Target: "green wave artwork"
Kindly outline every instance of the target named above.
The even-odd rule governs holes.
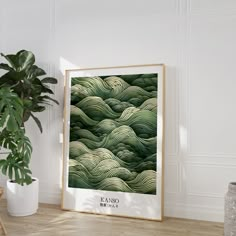
[[[120,75],[88,77],[80,77],[72,78],[71,86],[70,130],[69,165],[69,187],[109,191],[115,191],[146,194],[156,194],[157,185],[156,187],[157,139],[157,89],[158,74],[134,74],[130,75]]]

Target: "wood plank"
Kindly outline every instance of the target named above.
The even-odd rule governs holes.
[[[41,204],[37,214],[26,217],[12,217],[7,214],[6,203],[5,199],[0,201],[0,214],[5,224],[9,236],[45,236],[56,236],[60,235],[67,236],[97,236],[157,236],[223,236],[223,223],[219,223],[172,218],[165,218],[163,222],[159,222],[126,218],[97,215],[73,212],[66,211],[62,211],[59,206],[45,204]]]

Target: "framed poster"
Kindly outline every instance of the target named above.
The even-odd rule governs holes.
[[[84,212],[130,217],[154,220],[162,220],[163,210],[163,146],[164,98],[164,84],[165,66],[160,64],[141,65],[117,67],[70,70],[66,71],[64,134],[63,186],[62,209]]]

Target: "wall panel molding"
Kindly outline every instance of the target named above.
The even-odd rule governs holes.
[[[200,205],[182,204],[178,204],[166,203],[164,209],[164,214],[165,216],[178,217],[190,219],[204,220],[208,221],[223,222],[225,216],[221,213],[224,211],[223,207],[208,207]]]
[[[204,123],[202,117],[205,117],[205,122],[210,125],[214,121],[213,113],[217,119],[217,114],[212,97],[216,97],[216,101],[220,101],[217,99],[218,91],[225,91],[224,88],[231,88],[226,86],[225,85],[230,81],[228,73],[230,66],[221,67],[225,61],[221,59],[216,59],[215,55],[211,55],[212,52],[215,53],[214,46],[210,45],[208,47],[207,37],[210,40],[218,39],[218,41],[212,44],[223,54],[220,58],[228,58],[229,64],[231,59],[229,55],[233,54],[230,51],[230,47],[224,46],[224,41],[230,43],[234,37],[230,29],[236,25],[236,14],[233,16],[219,16],[217,13],[213,18],[208,16],[207,18],[199,18],[199,16],[189,17],[188,22],[189,41],[187,54],[188,54],[187,66],[188,70],[188,78],[192,78],[187,83],[188,98],[187,119],[188,141],[187,157],[208,157],[210,156],[218,158],[224,157],[227,158],[231,158],[236,157],[236,153],[234,153],[235,147],[233,150],[232,145],[228,147],[232,150],[228,150],[227,146],[220,134],[212,136],[210,131],[214,131],[211,126],[209,131],[207,131],[207,127]],[[201,86],[196,82],[199,80],[194,75],[196,68],[194,64],[198,58],[200,62],[203,66],[202,70],[207,74],[209,78],[206,82],[204,80],[202,86],[209,89],[208,93],[205,91],[199,94],[199,99],[202,94],[205,94],[202,96],[209,98],[205,100],[205,102],[200,99],[199,103],[196,102],[196,92],[197,90],[201,91]],[[205,108],[201,109],[206,112],[201,112],[199,121],[206,129],[203,129],[199,124],[199,129],[202,129],[202,138],[206,141],[202,142],[199,133],[195,131],[198,126],[195,115],[192,108],[197,106],[198,106],[198,111],[201,105]],[[206,50],[205,57],[210,59],[209,70],[206,64],[204,66],[200,56],[204,56],[204,53],[194,54],[195,50],[199,49],[199,45],[202,45]],[[223,119],[229,119],[229,108],[227,108],[227,112],[225,116],[221,115],[224,111],[223,103],[219,105],[219,114],[223,123]],[[218,141],[214,146],[211,144],[210,148],[204,145],[208,141],[204,138],[205,134],[209,136],[209,142],[214,139]],[[224,74],[228,78],[221,90],[218,86]],[[223,75],[220,78],[213,70],[213,63]],[[225,103],[227,104],[231,102],[225,95]],[[195,39],[198,34],[200,39],[197,42]],[[215,82],[215,91],[211,87]],[[199,141],[193,136],[199,135]],[[222,131],[223,124],[219,127]],[[221,35],[225,35],[226,36],[218,37]],[[202,30],[198,29],[202,26]],[[202,35],[198,32],[202,31]],[[199,87],[193,86],[197,84]],[[192,94],[194,91],[195,97]],[[209,109],[206,111],[206,106]],[[232,70],[232,77],[234,74]],[[217,130],[218,126],[214,128]],[[208,119],[207,116],[211,116]],[[225,133],[221,135],[225,136]],[[233,117],[235,116],[233,112]]]
[[[197,0],[199,1],[193,0],[187,0],[189,5],[190,14],[199,16],[209,16],[207,17],[214,15],[218,17],[220,16],[224,16],[236,14],[236,10],[235,1],[233,0],[222,1],[208,0],[207,1],[203,0]]]
[[[185,192],[186,196],[205,197],[223,198],[227,190],[229,182],[234,181],[235,174],[236,164],[232,165],[223,165],[211,163],[185,163],[182,169],[185,174],[186,179],[187,179]]]
[[[169,157],[175,156],[174,157],[178,156],[179,150],[179,135],[178,131],[179,123],[179,111],[178,107],[179,101],[178,96],[179,82],[179,78],[180,80],[178,73],[175,68],[171,68],[171,67],[167,65],[166,80],[166,87],[165,96],[166,94],[165,100],[166,112],[165,116],[171,123],[173,130],[170,132],[167,122],[165,124],[165,135],[166,151],[165,155]],[[168,146],[168,137],[170,137],[172,141],[172,145]],[[172,106],[171,114],[169,113],[168,112],[168,105]],[[178,36],[178,26],[177,29],[177,33],[176,33]],[[172,71],[175,71],[171,73],[168,72],[172,70]],[[172,78],[171,75],[175,75]],[[178,58],[176,61],[177,61],[178,64]]]

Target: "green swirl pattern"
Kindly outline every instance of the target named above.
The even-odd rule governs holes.
[[[156,194],[157,184],[156,186],[157,138],[157,74],[137,74],[133,75],[123,75],[92,77],[86,77],[72,78],[71,91],[70,132],[69,165],[69,187],[90,189],[108,191],[114,191],[147,194]]]

